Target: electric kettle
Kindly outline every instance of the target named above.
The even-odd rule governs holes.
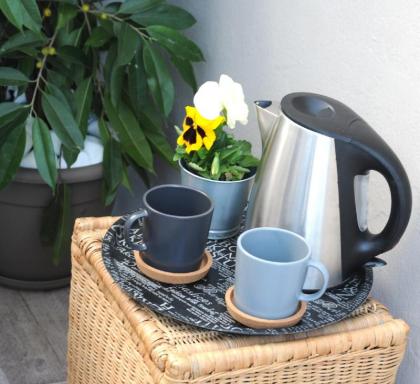
[[[251,193],[246,220],[246,228],[266,226],[285,228],[296,232],[306,238],[312,249],[312,257],[324,263],[330,274],[330,286],[338,285],[348,278],[352,273],[366,263],[374,264],[376,256],[389,250],[396,245],[406,229],[410,217],[412,201],[409,180],[401,163],[395,154],[380,136],[359,116],[343,103],[325,96],[309,93],[293,93],[284,97],[281,102],[267,101],[256,101],[257,116],[263,144],[263,154]],[[388,221],[381,233],[373,234],[369,232],[367,224],[368,174],[371,169],[382,174],[388,182],[391,194],[391,209]],[[315,271],[309,271],[304,289],[317,289],[322,285]]]

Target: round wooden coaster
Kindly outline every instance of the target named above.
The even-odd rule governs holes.
[[[205,250],[201,264],[199,269],[195,271],[184,273],[175,273],[163,271],[155,268],[145,263],[141,253],[142,252],[134,251],[134,254],[137,266],[141,272],[146,276],[152,279],[163,283],[172,284],[187,284],[195,282],[205,277],[209,271],[212,265],[213,259],[211,253],[207,250]]]
[[[278,328],[289,327],[297,324],[302,318],[306,310],[307,306],[306,302],[301,301],[297,311],[295,314],[289,317],[276,320],[265,319],[259,318],[249,315],[238,309],[235,305],[233,300],[234,294],[234,286],[232,286],[226,291],[225,298],[226,305],[229,313],[236,321],[242,324],[251,328],[260,329],[265,329]]]

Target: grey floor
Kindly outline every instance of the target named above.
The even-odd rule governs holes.
[[[21,291],[0,287],[0,384],[65,384],[66,374],[66,349],[68,301],[69,288],[43,292]]]

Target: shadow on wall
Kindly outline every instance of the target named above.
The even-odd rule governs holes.
[[[142,201],[142,197],[144,193],[148,188],[140,177],[133,168],[129,168],[129,177],[132,183],[133,191],[131,194],[125,187],[120,187],[114,207],[113,211],[113,215],[123,215],[133,211],[143,206]],[[170,165],[159,157],[158,156],[155,165],[156,175],[151,177],[151,186],[162,184],[179,184],[179,173],[178,169]]]

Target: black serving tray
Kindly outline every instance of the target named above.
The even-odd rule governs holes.
[[[213,255],[213,265],[207,277],[195,283],[186,285],[170,285],[154,281],[141,274],[136,265],[133,253],[127,246],[123,236],[123,227],[127,217],[123,217],[114,223],[103,239],[102,253],[105,266],[117,284],[133,299],[139,304],[147,306],[154,311],[184,323],[208,330],[247,335],[269,335],[290,334],[310,331],[340,321],[365,302],[371,289],[373,281],[372,269],[368,267],[362,268],[344,283],[340,286],[328,289],[321,299],[308,303],[307,311],[299,324],[294,326],[280,329],[252,329],[237,323],[228,313],[223,299],[227,288],[234,284],[234,275],[236,244],[237,237],[225,240],[209,240],[206,247]],[[133,226],[132,235],[140,240],[139,227]]]

